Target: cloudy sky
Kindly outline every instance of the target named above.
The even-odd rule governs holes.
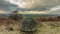
[[[0,0],[0,10],[5,10],[3,11],[10,12],[15,10],[28,11],[26,10],[33,11],[38,11],[42,12],[40,11],[46,12],[50,14],[60,14],[60,0]]]

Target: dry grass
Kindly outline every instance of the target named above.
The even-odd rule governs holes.
[[[50,21],[42,22],[38,21],[37,24],[36,30],[37,28],[36,34],[60,34],[60,21]],[[2,21],[4,22],[0,22],[0,34],[22,34],[22,32],[20,30],[20,23],[12,20],[11,22],[10,20],[8,24],[6,20]],[[11,28],[12,28],[12,29],[11,30]]]
[[[60,22],[41,22],[37,25],[36,30],[37,28],[36,34],[60,34]],[[11,24],[7,26],[3,25],[0,26],[0,34],[22,34],[22,32],[20,30],[20,26],[17,22],[17,24]],[[11,30],[8,28],[13,28],[13,30]]]
[[[37,34],[60,34],[60,22],[42,22],[41,24],[37,26]]]

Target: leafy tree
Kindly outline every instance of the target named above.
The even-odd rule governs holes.
[[[16,21],[17,20],[20,18],[22,18],[21,14],[18,14],[18,11],[13,11],[12,14],[10,14],[9,18],[11,18]]]

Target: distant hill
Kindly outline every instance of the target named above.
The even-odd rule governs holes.
[[[35,16],[33,17],[40,16],[60,16],[60,14],[20,14],[23,16],[28,16],[32,17]],[[0,14],[0,17],[8,17],[10,15],[8,14]]]

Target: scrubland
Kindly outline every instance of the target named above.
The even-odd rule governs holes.
[[[52,17],[49,17],[49,19],[46,19],[46,18],[39,18],[38,16],[36,19],[33,20],[36,20],[37,23],[36,30],[35,34],[60,34],[60,19],[59,18],[57,19],[57,18],[55,18],[54,17],[52,18]],[[20,23],[21,23],[21,21],[14,21],[14,20],[9,19],[7,20],[7,19],[0,19],[0,34],[22,34],[23,32],[20,31]],[[47,18],[48,18],[48,17]],[[50,20],[49,19],[50,19]]]

